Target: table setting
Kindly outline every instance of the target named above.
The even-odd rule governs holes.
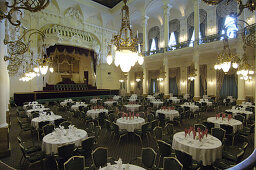
[[[254,112],[248,111],[246,111],[244,107],[237,107],[233,106],[232,109],[228,109],[224,111],[227,112],[231,113],[229,112],[231,112],[233,117],[237,115],[239,113],[247,115],[246,116],[247,121],[251,115],[252,117],[253,113]]]
[[[226,118],[225,114],[221,114],[223,115],[221,117],[219,112],[215,117],[211,117],[207,118],[207,122],[210,122],[215,124],[213,125],[217,128],[219,128],[221,124],[224,124],[229,125],[233,127],[233,131],[234,133],[238,131],[236,130],[242,129],[243,125],[241,124],[243,123],[238,120],[234,119],[233,119],[231,114],[229,114]]]
[[[165,117],[172,121],[174,117],[178,117],[179,116],[179,112],[176,110],[174,110],[174,107],[162,107],[162,108],[156,111],[156,116],[158,116],[158,113],[162,113],[165,114]]]
[[[109,111],[102,106],[95,106],[90,110],[88,110],[86,114],[92,118],[93,119],[97,118],[99,115],[99,113],[103,112],[103,113],[107,114],[108,112]]]
[[[134,112],[134,111],[138,111],[140,106],[142,105],[137,104],[134,102],[130,102],[126,105],[124,105],[127,109],[128,110]]]
[[[180,99],[179,99],[176,97],[170,97],[168,100],[172,101],[174,103],[180,103]]]
[[[60,126],[57,128],[51,133],[45,136],[44,137],[42,141],[42,151],[45,151],[47,155],[53,154],[57,154],[58,150],[58,147],[63,145],[71,143],[75,143],[76,146],[81,146],[81,141],[87,138],[88,136],[87,132],[81,129],[77,129],[74,125],[69,125],[69,127],[70,128],[66,129],[62,126]]]
[[[209,106],[212,106],[212,102],[211,102],[207,99],[200,99],[199,103],[206,103],[208,107]]]
[[[71,106],[71,109],[75,111],[79,111],[79,106],[87,107],[88,105],[83,102],[76,102],[75,104]]]
[[[199,129],[201,128],[195,129],[192,126],[188,129],[184,128],[186,129],[184,131],[176,133],[173,137],[173,141],[172,146],[173,149],[182,151],[187,153],[192,156],[193,159],[197,161],[202,161],[203,165],[206,166],[206,165],[210,165],[216,160],[221,158],[222,156],[222,142],[217,138],[209,134],[208,133],[208,129],[204,130]]]
[[[158,108],[158,107],[163,105],[163,103],[160,99],[157,99],[149,101],[154,104],[153,105],[153,106]]]
[[[71,99],[65,99],[64,101],[59,104],[62,106],[67,106],[67,103],[73,103],[75,102]]]
[[[113,95],[113,100],[117,100],[116,101],[120,99],[122,97],[120,96],[115,95],[114,97]]]
[[[144,119],[138,116],[140,115],[138,114],[135,115],[133,111],[133,113],[130,112],[129,114],[127,113],[123,113],[122,117],[118,119],[117,119],[116,123],[119,127],[121,129],[125,129],[129,132],[134,132],[135,129],[141,129],[141,126],[145,123],[145,119]]]
[[[99,170],[146,170],[143,168],[135,165],[129,164],[123,164],[121,158],[119,158],[118,161],[115,161],[116,164],[111,165],[110,163],[107,163],[107,166],[102,168],[101,169],[101,166]]]
[[[39,107],[41,108],[30,109],[26,111],[27,116],[30,117],[32,116],[32,112],[37,112],[42,113],[44,112],[47,113],[45,112],[50,111],[50,108],[46,108],[42,107],[43,108]]]
[[[31,121],[31,125],[37,129],[39,128],[39,122],[48,121],[52,124],[54,124],[54,120],[60,119],[63,117],[59,115],[56,115],[52,112],[50,112],[50,114],[43,113],[39,113],[39,117],[33,118]]]
[[[117,101],[113,100],[108,100],[103,103],[108,106],[113,106],[114,103],[117,103]]]
[[[183,103],[185,104],[179,105],[184,108],[185,107],[189,107],[190,109],[190,111],[194,112],[198,110],[199,110],[199,106],[195,105],[193,102],[187,102]]]
[[[90,103],[95,103],[93,104],[97,103],[98,99],[100,101],[103,99],[98,98],[94,98],[90,100]]]
[[[34,102],[28,102],[28,104],[24,105],[23,104],[23,109],[27,109],[28,107],[32,107],[33,109],[33,106],[38,105],[38,102],[36,101],[32,101]],[[40,103],[40,105],[41,105],[41,104]]]

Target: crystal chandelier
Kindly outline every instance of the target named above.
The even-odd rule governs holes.
[[[243,0],[236,0],[239,6],[239,12],[238,14],[234,14],[232,15],[239,16],[240,16],[244,9],[247,8],[252,12],[255,11],[256,1],[254,0],[247,0],[247,1],[244,5]],[[225,0],[202,0],[206,3],[210,5],[216,5],[222,2],[223,1]],[[230,1],[232,0],[227,0],[227,5]]]
[[[254,75],[254,70],[253,66],[251,66],[248,62],[248,61],[247,57],[245,53],[246,46],[245,45],[243,46],[244,50],[244,54],[240,64],[238,68],[237,75],[240,75],[240,79],[247,80],[251,80],[252,78],[253,73]]]
[[[236,69],[237,67],[238,69],[239,60],[237,56],[230,52],[232,51],[230,50],[227,37],[225,37],[223,41],[224,45],[224,49],[222,51],[218,56],[218,60],[216,64],[214,65],[214,69],[217,70],[221,70],[221,69],[226,73],[228,72],[231,67],[231,66]]]
[[[196,73],[197,69],[195,69],[193,62],[189,68],[189,71],[188,80],[192,81],[196,79],[194,78],[198,75]]]
[[[138,44],[137,43],[138,39],[137,38],[133,38],[133,34],[131,28],[130,29],[129,9],[127,5],[127,0],[123,0],[123,1],[125,5],[123,6],[121,11],[122,15],[122,20],[120,32],[117,36],[116,34],[112,40],[112,41],[115,46],[116,50],[115,51],[115,55],[114,62],[116,66],[120,66],[121,70],[124,72],[129,72],[130,70],[135,64],[138,61],[139,64],[143,64],[144,60],[142,56],[138,54],[137,48]]]

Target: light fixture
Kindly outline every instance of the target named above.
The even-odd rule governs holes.
[[[238,68],[237,75],[240,75],[240,79],[247,80],[253,79],[252,78],[253,73],[254,75],[254,70],[253,66],[251,66],[248,62],[248,60],[246,54],[246,46],[245,43],[243,47],[244,49],[244,54],[242,60],[241,58],[241,62]]]
[[[194,78],[198,75],[196,73],[197,69],[195,69],[193,62],[189,68],[188,80],[192,81],[196,79]]]
[[[107,56],[107,61],[108,65],[112,65],[111,64],[113,60],[111,52],[111,46],[108,47],[110,48]]]
[[[12,21],[13,17],[16,13],[18,13],[22,14],[22,10],[27,10],[31,12],[36,12],[40,11],[48,6],[50,0],[13,0],[11,5],[9,5],[9,2],[5,2],[7,8],[11,8],[7,10],[9,12],[5,13],[4,11],[0,10],[0,21],[5,18],[7,18],[10,23],[15,26],[17,26],[21,24],[22,23],[18,20],[14,21],[14,22]]]
[[[121,76],[119,80],[120,83],[123,83],[126,79],[127,74],[121,73]]]
[[[238,10],[239,8],[239,13],[232,14],[237,17],[238,16],[240,16],[244,9],[247,8],[252,12],[255,11],[256,1],[254,0],[246,0],[248,1],[244,4],[243,5],[243,0],[236,0],[238,5],[239,5]],[[202,0],[206,3],[210,5],[216,5],[222,2],[223,1],[225,0]],[[228,0],[227,3],[228,4],[231,0]]]
[[[230,47],[229,49],[228,39],[226,35],[223,41],[224,45],[224,47],[220,54],[218,54],[218,60],[216,64],[214,65],[214,69],[216,70],[220,70],[222,69],[226,74],[230,69],[232,65],[233,68],[237,68],[238,66],[239,60],[237,56],[232,53],[231,52]]]
[[[112,40],[112,41],[116,48],[114,61],[116,66],[120,66],[121,70],[124,72],[129,72],[132,66],[133,67],[137,61],[139,61],[139,64],[143,64],[143,59],[139,57],[139,55],[137,49],[138,43],[137,45],[138,40],[137,38],[133,38],[133,33],[130,27],[129,8],[127,5],[127,0],[123,0],[124,4],[124,5],[121,10],[122,20],[120,32],[117,36],[116,34]]]
[[[140,78],[136,78],[136,82],[140,82],[142,80]]]
[[[165,77],[165,72],[163,66],[162,68],[161,66],[159,75],[157,79],[157,80],[161,82],[162,81],[163,81],[166,76]]]

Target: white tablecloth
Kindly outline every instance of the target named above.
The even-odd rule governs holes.
[[[31,109],[26,111],[28,117],[31,117],[31,112],[36,111],[38,111],[40,113],[47,112],[45,111],[50,111],[50,108],[38,108],[36,109]]]
[[[129,170],[147,170],[143,168],[138,166],[129,164]],[[118,170],[118,166],[116,164],[111,166],[114,168],[112,170]],[[121,170],[125,170],[125,169],[127,165],[125,164],[123,164]],[[100,170],[110,170],[109,168],[105,167],[103,168],[98,169]]]
[[[153,101],[152,99],[151,103],[153,103],[153,106],[158,108],[158,107],[163,105],[163,102],[161,101]]]
[[[64,101],[59,104],[62,106],[67,106],[67,103],[74,103],[74,101],[70,101],[72,100],[68,101]]]
[[[156,98],[153,96],[147,96],[146,98],[149,100],[154,100]]]
[[[165,114],[165,117],[170,119],[172,121],[174,117],[178,117],[179,116],[179,112],[176,110],[161,109],[156,111],[156,116],[158,116],[158,113],[162,113]]]
[[[179,99],[176,97],[169,97],[171,98],[167,100],[170,100],[174,103],[180,103],[180,99]]]
[[[255,105],[252,105],[252,104],[248,102],[249,103],[243,103],[239,106],[245,107],[243,108],[250,107],[255,107]]]
[[[32,107],[33,108],[37,105],[44,106],[40,104],[39,105],[37,101],[33,101],[35,102],[29,102],[28,104],[24,105],[23,104],[23,109],[26,109],[28,107]]]
[[[181,105],[180,106],[184,108],[185,106],[190,108],[190,111],[194,112],[198,110],[199,110],[199,106],[195,105],[185,104]]]
[[[106,109],[91,109],[93,110],[89,110],[86,112],[88,113],[86,114],[94,119],[98,117],[99,115],[99,113],[104,112],[106,115],[108,112],[108,110]]]
[[[113,96],[113,100],[119,100],[120,97],[121,99],[121,96],[115,96],[117,95]]]
[[[202,162],[204,166],[209,165],[215,161],[217,159],[221,159],[222,155],[222,144],[220,140],[208,134],[207,138],[205,137],[203,138],[201,142],[198,140],[194,140],[193,137],[192,133],[185,138],[185,133],[183,132],[178,132],[173,136],[173,140],[172,147],[173,149],[182,151],[191,155],[194,160],[198,161],[202,161]]]
[[[112,106],[114,102],[115,103],[117,102],[115,101],[105,101],[104,103],[105,105]]]
[[[199,101],[199,103],[206,103],[207,106],[212,106],[212,102],[206,101]]]
[[[66,144],[75,143],[76,146],[81,146],[81,141],[87,138],[88,136],[87,132],[84,130],[80,129],[76,129],[76,131],[74,132],[69,132],[68,133],[69,129],[66,129],[65,132],[67,132],[66,136],[58,137],[55,132],[53,132],[45,136],[42,141],[42,151],[45,151],[47,155],[52,154],[57,154],[58,152],[58,147]]]
[[[131,98],[127,100],[130,102],[136,102],[137,98]]]
[[[71,109],[75,111],[79,111],[79,106],[82,106],[87,107],[88,105],[84,103],[76,103],[76,104],[71,106]]]
[[[54,122],[54,120],[60,119],[63,117],[59,115],[53,115],[55,114],[51,115],[47,115],[45,114],[43,115],[39,115],[41,116],[32,119],[31,121],[31,125],[37,129],[38,129],[38,126],[39,122],[48,121],[53,124]]]
[[[217,119],[215,118],[217,117],[210,117],[206,120],[209,122],[211,122],[215,124],[213,125],[217,128],[219,128],[221,124],[231,125],[233,127],[233,131],[234,133],[238,131],[236,130],[242,129],[243,125],[242,127],[242,122],[239,121],[235,119],[232,119],[228,121],[228,118],[224,118],[223,121],[221,117]]]
[[[138,108],[142,105],[134,104],[127,104],[129,105],[124,105],[127,109],[128,110],[133,111],[131,112],[137,111],[140,109]]]
[[[232,116],[234,117],[235,116],[239,113],[247,114],[246,115],[246,119],[247,119],[254,114],[253,113],[253,112],[248,111],[244,110],[234,109],[229,109],[224,111],[231,112],[232,112]]]
[[[128,120],[125,116],[124,118],[121,118],[117,119],[116,123],[119,127],[121,129],[125,129],[129,132],[134,132],[135,129],[141,129],[141,126],[145,123],[145,119],[144,119],[140,117],[136,118],[138,117],[134,117],[134,120],[132,117],[131,121],[128,116]]]
[[[103,100],[101,99],[92,99],[91,98],[90,103],[97,103],[98,100]]]

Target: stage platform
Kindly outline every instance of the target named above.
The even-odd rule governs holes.
[[[23,105],[24,102],[37,101],[35,100],[45,99],[64,98],[80,97],[93,96],[112,95],[117,95],[119,94],[119,90],[114,90],[100,89],[96,89],[98,90],[93,90],[75,91],[38,91],[26,93],[14,93],[14,102],[19,106]]]

